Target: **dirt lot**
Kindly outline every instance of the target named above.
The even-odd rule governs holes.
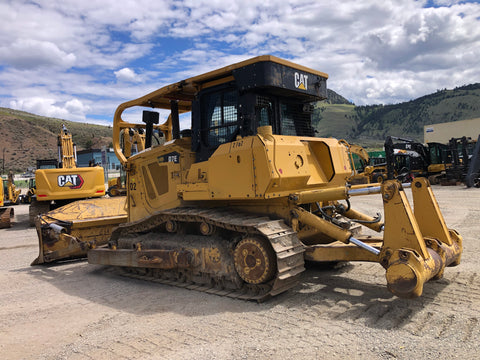
[[[480,212],[480,190],[458,187],[433,187],[449,228],[456,228],[464,238],[464,250],[461,266],[446,269],[444,279],[426,284],[423,297],[412,300],[399,299],[387,292],[384,269],[378,264],[360,263],[350,264],[338,270],[308,269],[301,283],[286,293],[261,304],[231,299],[119,276],[109,269],[79,261],[53,266],[29,266],[30,262],[38,255],[36,231],[28,226],[28,206],[16,206],[16,222],[13,228],[0,230],[0,355],[5,359],[287,359],[477,359],[480,336],[480,260],[479,226]],[[381,203],[378,194],[353,199],[354,206],[373,215],[380,209]]]

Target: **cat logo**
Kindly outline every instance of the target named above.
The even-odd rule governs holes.
[[[308,88],[308,84],[307,79],[308,81],[308,75],[300,74],[296,72],[295,71],[294,78],[295,84],[295,88],[303,90],[307,90]]]
[[[81,188],[84,182],[84,179],[78,174],[71,174],[67,175],[59,175],[57,178],[57,182],[59,187],[68,187],[72,189],[77,189]]]

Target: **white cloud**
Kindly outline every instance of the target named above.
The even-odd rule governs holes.
[[[439,0],[432,2],[436,7],[425,8],[426,1],[407,0],[403,1],[349,0],[334,2],[306,0],[267,0],[259,2],[212,0],[157,1],[143,0],[106,0],[101,3],[72,0],[41,1],[36,3],[25,0],[5,0],[0,3],[0,106],[13,106],[44,115],[83,120],[97,119],[103,116],[109,122],[119,103],[139,97],[164,85],[254,56],[269,53],[329,73],[328,86],[358,104],[391,103],[412,99],[445,87],[449,88],[480,81],[480,3]]]
[[[75,114],[81,116],[85,118],[86,113],[90,110],[90,106],[86,105],[83,104],[83,102],[77,99],[73,99],[66,102],[64,108],[71,114]]]
[[[60,118],[69,120],[67,117],[70,113],[64,108],[56,105],[56,101],[52,98],[33,97],[31,98],[24,98],[16,100],[12,100],[9,105],[13,108],[18,109],[37,114],[41,114],[45,116],[52,117]]]
[[[114,73],[116,77],[119,81],[129,81],[131,82],[138,81],[138,76],[132,69],[128,68],[124,68],[119,70],[114,72]]]
[[[74,65],[77,57],[72,53],[67,53],[59,49],[57,45],[48,41],[41,41],[29,39],[17,39],[14,43],[9,46],[0,46],[0,61],[18,69],[33,69],[45,67],[55,67],[68,68]]]

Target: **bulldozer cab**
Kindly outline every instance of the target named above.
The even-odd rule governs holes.
[[[231,142],[243,137],[256,134],[259,127],[270,126],[274,135],[315,136],[311,121],[312,107],[311,102],[325,99],[327,74],[300,66],[272,56],[261,56],[167,86],[136,100],[121,105],[115,114],[114,127],[114,148],[121,161],[125,164],[127,156],[123,153],[119,140],[122,129],[133,127],[144,127],[146,131],[146,144],[148,144],[149,127],[161,130],[165,135],[166,141],[182,137],[191,137],[191,149],[196,155],[196,162],[207,160],[220,145]],[[134,106],[145,106],[171,110],[171,114],[163,125],[158,126],[158,120],[150,111],[144,112],[143,119],[145,125],[134,125],[123,121],[120,116],[124,110]],[[180,131],[179,115],[191,111],[191,129]]]
[[[209,158],[219,145],[234,141],[238,138],[256,134],[259,127],[266,126],[271,126],[273,134],[314,137],[314,131],[311,125],[311,115],[313,108],[309,103],[326,98],[326,75],[317,73],[312,70],[301,72],[287,64],[269,61],[248,64],[232,71],[232,75],[226,77],[226,83],[211,87],[201,91],[193,102],[192,125],[192,149],[197,155],[197,161],[203,161]]]

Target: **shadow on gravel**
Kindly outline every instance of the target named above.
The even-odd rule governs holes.
[[[351,322],[360,322],[369,327],[388,330],[404,327],[419,312],[425,309],[429,304],[434,303],[443,289],[449,285],[449,281],[445,279],[427,282],[424,287],[422,296],[412,299],[403,299],[391,294],[387,288],[385,276],[379,277],[379,270],[373,271],[371,276],[365,275],[365,270],[356,275],[357,266],[348,264],[339,269],[326,269],[311,267],[305,272],[302,283],[291,290],[292,295],[284,295],[285,305],[289,307],[294,307],[305,310],[309,308],[321,318],[333,320],[341,320]],[[384,271],[379,264],[380,271]],[[282,302],[280,298],[275,302]]]
[[[37,280],[46,282],[58,288],[62,292],[90,302],[138,315],[143,315],[167,312],[173,312],[186,316],[202,316],[227,312],[246,313],[250,312],[259,313],[271,310],[280,305],[292,311],[310,312],[313,321],[325,319],[352,322],[360,321],[371,328],[392,329],[401,327],[426,306],[431,303],[447,284],[447,280],[426,283],[422,297],[415,299],[399,299],[387,290],[386,282],[382,283],[377,270],[371,277],[371,282],[359,279],[365,276],[365,270],[357,277],[356,266],[348,264],[339,269],[331,269],[308,268],[301,280],[296,286],[286,292],[260,304],[255,302],[229,298],[148,281],[123,277],[112,268],[98,265],[90,265],[84,259],[57,264],[26,267],[15,271],[26,273],[34,276]]]
[[[1,231],[12,232],[20,230],[24,230],[30,228],[29,223],[28,205],[22,204],[23,205],[18,205],[12,206],[14,210],[14,218],[12,224],[13,225],[9,228],[2,229]],[[34,229],[34,227],[31,228]]]

